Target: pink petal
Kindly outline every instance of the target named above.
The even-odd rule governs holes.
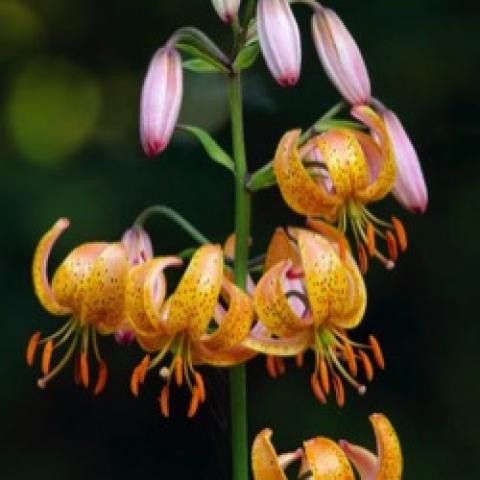
[[[352,444],[345,440],[340,440],[338,443],[340,447],[358,471],[362,480],[375,480],[378,467],[378,461],[376,456],[365,448]]]
[[[142,228],[132,227],[123,234],[121,242],[126,247],[129,263],[132,266],[144,263],[152,258],[153,258],[153,247],[148,233]]]
[[[226,23],[231,24],[235,18],[238,14],[240,4],[240,0],[212,0],[213,6],[218,14],[222,21]]]

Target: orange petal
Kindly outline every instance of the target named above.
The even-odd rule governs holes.
[[[264,266],[264,270],[267,271],[281,261],[290,260],[294,266],[298,266],[301,264],[298,250],[289,238],[284,228],[278,227],[275,231],[268,248],[266,255]]]
[[[252,465],[254,480],[287,480],[287,479],[276,452],[271,442],[272,431],[269,429],[263,429],[256,437],[252,446]]]
[[[224,262],[222,250],[219,245],[204,245],[198,249],[190,261],[189,265],[171,298],[171,303],[168,316],[163,324],[167,333],[171,335],[188,328],[191,339],[198,339],[206,330],[213,316],[215,306],[217,302],[222,283]]]
[[[281,139],[277,149],[273,163],[274,170],[278,185],[285,201],[291,209],[300,214],[310,216],[321,216],[328,220],[335,220],[338,209],[342,202],[338,196],[329,193],[320,185],[315,182],[303,165],[297,149],[296,144],[300,135],[300,130],[293,130],[286,133]]]
[[[36,248],[32,264],[32,274],[35,293],[43,307],[49,312],[54,315],[67,315],[71,313],[71,309],[58,303],[51,286],[48,277],[48,259],[53,245],[61,234],[69,225],[69,220],[65,218],[60,218],[54,225],[40,240]]]
[[[205,364],[217,367],[229,367],[243,363],[253,358],[258,354],[254,351],[241,345],[222,350],[212,350],[206,347],[200,342],[196,342],[192,347],[192,360],[194,364]]]
[[[313,330],[310,328],[294,336],[283,338],[274,338],[267,334],[250,334],[242,343],[243,346],[253,351],[270,355],[287,357],[297,355],[298,353],[302,353],[313,344]]]

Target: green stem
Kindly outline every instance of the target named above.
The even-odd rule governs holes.
[[[187,220],[181,215],[169,207],[162,205],[155,205],[145,209],[144,211],[140,213],[134,223],[135,227],[141,228],[150,216],[154,214],[159,214],[164,216],[171,220],[190,235],[194,239],[201,244],[212,243]]]
[[[245,290],[248,271],[248,244],[250,224],[250,198],[245,186],[248,172],[247,167],[244,138],[241,82],[240,73],[237,73],[231,77],[229,98],[232,128],[233,155],[235,164],[235,237],[236,235],[234,270],[236,284]],[[232,436],[231,440],[233,469],[232,480],[248,480],[249,475],[247,417],[246,386],[246,372],[245,365],[237,365],[230,370],[231,423]]]

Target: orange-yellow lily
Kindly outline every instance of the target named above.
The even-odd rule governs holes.
[[[326,437],[317,437],[304,442],[303,448],[287,454],[277,455],[274,447],[271,442],[272,431],[266,428],[256,436],[252,446],[252,467],[254,475],[254,480],[287,480],[284,469],[291,463],[301,459],[299,478],[306,480],[354,480],[355,476],[349,460],[353,463],[360,475],[361,480],[400,480],[402,473],[402,455],[399,440],[395,431],[389,420],[382,414],[372,414],[369,418],[372,423],[377,443],[377,456],[362,447],[341,440],[338,444]]]
[[[60,372],[77,350],[75,376],[77,381],[87,387],[89,383],[88,355],[90,344],[99,366],[98,377],[95,389],[96,395],[103,390],[107,377],[107,367],[99,352],[97,341],[97,332],[103,335],[113,334],[124,325],[125,318],[124,313],[125,308],[124,293],[129,266],[126,247],[120,243],[91,242],[81,245],[73,250],[59,266],[50,283],[47,272],[48,260],[51,249],[56,240],[69,225],[69,221],[62,217],[41,239],[35,251],[32,267],[33,279],[35,292],[43,307],[51,314],[57,316],[68,316],[69,320],[55,333],[42,339],[40,332],[34,333],[29,342],[26,355],[28,365],[32,366],[38,345],[43,345],[42,366],[43,377],[38,380],[39,387],[44,388],[51,379]],[[54,368],[50,368],[53,353],[65,345],[69,346]]]
[[[373,366],[366,351],[370,349],[379,366],[384,368],[384,361],[378,342],[370,335],[370,345],[359,344],[349,339],[347,331],[357,326],[361,321],[365,311],[367,296],[363,278],[346,244],[333,242],[317,233],[302,229],[290,228],[287,233],[282,229],[277,229],[267,252],[265,273],[257,284],[253,299],[259,321],[243,344],[254,350],[267,354],[267,368],[273,377],[284,367],[275,359],[297,355],[299,363],[303,363],[303,352],[311,348],[315,354],[315,368],[311,378],[311,387],[317,399],[322,403],[326,403],[326,395],[333,389],[339,406],[343,406],[345,398],[342,378],[355,387],[362,395],[367,388],[355,380],[358,372],[358,362],[362,365],[369,382],[373,377]]]
[[[274,170],[280,190],[287,204],[297,213],[310,217],[316,217],[337,225],[341,232],[346,232],[347,223],[350,223],[357,246],[361,269],[364,273],[368,267],[368,254],[382,261],[388,269],[392,269],[400,251],[404,251],[407,247],[406,233],[400,221],[393,216],[390,223],[377,218],[366,208],[367,204],[380,200],[393,190],[397,174],[397,167],[391,141],[383,121],[370,107],[362,105],[352,108],[352,115],[371,129],[372,135],[353,129],[334,129],[315,136],[299,147],[300,130],[293,130],[286,133],[279,143],[274,160]],[[376,237],[385,239],[388,252],[388,259],[377,247]],[[310,222],[311,227],[323,233],[324,225],[320,220]]]
[[[165,417],[169,417],[169,397],[172,377],[178,387],[186,383],[192,393],[188,416],[193,418],[200,403],[205,401],[206,395],[203,378],[193,365],[204,364],[219,366],[228,366],[250,359],[255,353],[240,345],[249,332],[253,319],[253,307],[249,296],[231,282],[224,274],[224,256],[220,246],[208,244],[201,247],[196,251],[173,294],[165,300],[166,290],[163,270],[166,266],[177,265],[181,262],[174,257],[157,258],[130,270],[126,293],[127,315],[140,343],[146,351],[157,352],[151,361],[148,354],[134,371],[131,380],[131,392],[137,396],[139,383],[144,381],[146,373],[160,364],[170,352],[171,358],[169,365],[160,369],[160,375],[166,382],[159,397],[160,410]]]

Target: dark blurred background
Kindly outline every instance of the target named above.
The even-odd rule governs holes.
[[[73,225],[55,247],[51,265],[56,265],[72,247],[87,240],[117,240],[142,208],[164,202],[179,210],[211,238],[222,240],[232,229],[232,177],[207,159],[198,144],[178,134],[164,155],[148,162],[139,148],[137,119],[139,92],[149,58],[175,28],[192,23],[208,32],[221,45],[228,48],[231,32],[218,21],[209,1],[127,0],[0,0],[0,107],[1,303],[0,477],[7,479],[55,478],[86,479],[174,478],[229,479],[227,373],[207,369],[209,401],[192,423],[182,418],[188,399],[176,395],[173,418],[166,422],[159,414],[155,398],[161,383],[153,374],[137,400],[130,395],[127,383],[132,367],[142,355],[136,346],[117,348],[112,338],[102,338],[101,347],[111,368],[106,392],[97,398],[73,385],[70,367],[43,392],[35,386],[39,368],[28,369],[23,358],[26,343],[33,330],[53,331],[60,323],[41,309],[31,290],[30,262],[37,241],[59,216],[69,216]],[[251,438],[261,427],[272,426],[279,451],[297,448],[304,439],[320,434],[375,446],[367,417],[373,410],[387,413],[399,432],[405,455],[405,479],[479,478],[479,405],[478,300],[478,219],[480,70],[479,3],[441,0],[352,2],[341,0],[331,2],[361,46],[369,68],[375,95],[399,114],[419,150],[430,191],[430,208],[425,216],[411,216],[390,199],[374,207],[375,213],[402,217],[410,235],[410,247],[391,274],[375,264],[367,275],[370,300],[366,319],[353,337],[361,339],[373,331],[383,344],[387,361],[387,372],[378,374],[367,395],[361,398],[349,389],[345,409],[317,405],[308,387],[309,368],[298,370],[289,362],[288,374],[275,382],[266,376],[262,358],[248,365],[249,426]],[[245,77],[246,131],[251,170],[270,158],[281,133],[291,127],[308,126],[339,98],[322,71],[309,35],[309,11],[296,8],[303,33],[303,74],[297,89],[280,89],[265,71],[262,58]],[[218,76],[186,74],[183,121],[205,127],[227,148],[230,141],[225,80]],[[288,211],[275,188],[255,197],[253,222],[254,254],[263,251],[275,225],[302,221]],[[159,217],[148,222],[158,253],[173,253],[193,244],[185,234]]]

